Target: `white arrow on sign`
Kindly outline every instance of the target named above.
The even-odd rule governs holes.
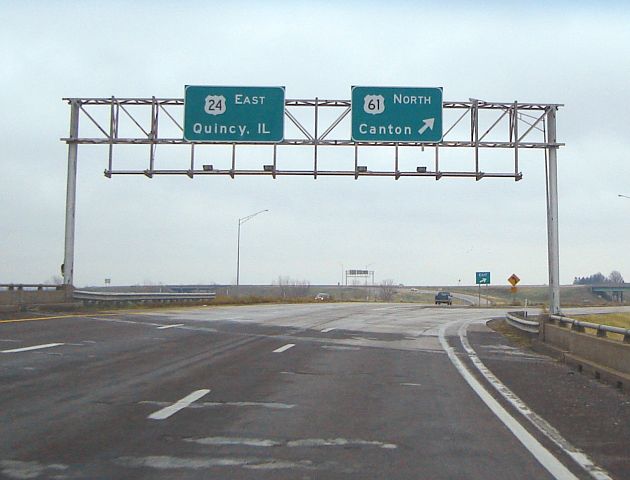
[[[433,118],[423,119],[424,126],[419,129],[418,133],[421,135],[428,129],[429,129],[433,130],[435,119]]]

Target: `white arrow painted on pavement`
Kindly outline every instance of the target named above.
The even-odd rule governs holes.
[[[435,119],[433,118],[423,119],[424,126],[419,129],[418,133],[421,135],[428,129],[429,129],[433,130]]]

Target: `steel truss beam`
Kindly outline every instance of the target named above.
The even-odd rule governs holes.
[[[183,99],[177,98],[65,98],[68,103],[76,106],[78,115],[76,135],[61,139],[70,145],[87,144],[108,146],[108,164],[104,174],[108,177],[115,175],[186,175],[192,178],[199,175],[228,175],[233,178],[239,175],[296,176],[352,176],[356,179],[363,176],[382,177],[431,177],[437,179],[444,177],[499,178],[522,179],[522,174],[519,168],[519,149],[546,149],[557,148],[563,144],[548,141],[546,117],[562,104],[488,102],[472,99],[468,102],[444,102],[445,125],[443,141],[435,143],[355,142],[348,139],[349,133],[337,138],[331,138],[351,112],[351,102],[347,100],[301,99],[285,101],[285,117],[296,130],[297,138],[288,138],[273,146],[273,163],[257,170],[237,168],[238,153],[242,146],[256,145],[270,149],[270,144],[217,142],[207,143],[194,143],[186,141],[180,136],[163,136],[159,129],[164,125],[172,131],[183,132]],[[147,145],[149,149],[147,168],[135,170],[114,169],[115,145]],[[212,166],[198,164],[195,159],[195,149],[227,144],[232,147],[231,169],[216,169]],[[332,147],[353,147],[354,155],[348,159],[349,165],[354,158],[354,168],[327,170],[318,167],[318,149]],[[359,164],[359,150],[367,147],[395,147],[392,169],[370,170]],[[313,167],[308,169],[279,168],[277,154],[278,148],[287,149],[298,146],[312,148]],[[158,161],[157,154],[158,146],[188,145],[190,149],[190,166],[186,169],[165,168]],[[513,165],[509,171],[487,172],[480,168],[480,153],[483,149],[512,149]],[[418,168],[412,171],[399,169],[399,149],[428,148],[434,150],[434,166]],[[470,170],[445,171],[440,164],[440,150],[447,148],[472,149],[474,155]],[[92,127],[93,136],[81,136],[78,125],[86,122]],[[490,126],[481,131],[481,115],[490,116]],[[321,120],[324,109],[329,112],[336,109],[332,119]],[[451,112],[457,117],[448,124],[445,116]],[[121,120],[129,122],[132,130],[122,128]],[[303,120],[305,109],[309,110],[306,115],[308,123]],[[520,124],[524,124],[523,133],[518,132]],[[540,139],[533,138],[539,132],[543,133]],[[493,135],[499,139],[488,140]]]

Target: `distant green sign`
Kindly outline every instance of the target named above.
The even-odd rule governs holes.
[[[476,272],[476,284],[485,284],[489,285],[490,283],[490,272]]]
[[[284,125],[285,91],[284,87],[235,87],[213,86],[186,86],[184,105],[184,139],[193,142],[249,142],[278,143],[284,139]]]
[[[359,142],[394,142],[398,143],[413,142],[435,143],[441,141],[443,136],[443,92],[441,88],[363,87],[352,87],[352,140]]]

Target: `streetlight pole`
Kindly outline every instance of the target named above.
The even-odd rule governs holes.
[[[237,291],[240,284],[240,239],[241,225],[245,223],[261,213],[268,212],[268,208],[242,218],[238,218],[238,226],[237,249],[237,279],[236,281]]]

